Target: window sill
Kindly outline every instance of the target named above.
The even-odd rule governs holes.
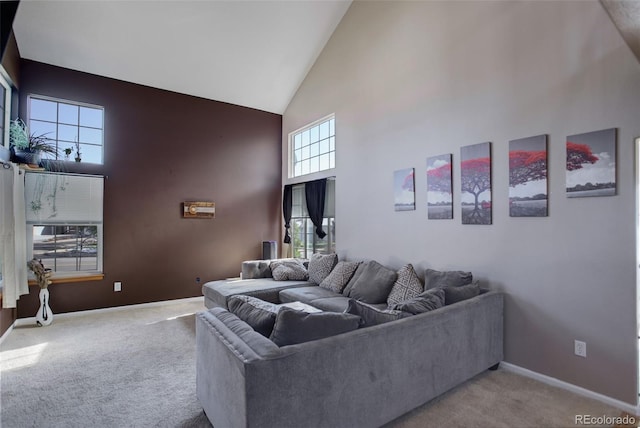
[[[98,281],[104,279],[104,274],[100,273],[96,274],[77,276],[59,277],[54,277],[50,278],[51,283],[53,284],[72,283],[79,282]],[[38,286],[38,282],[34,279],[29,279],[28,283],[30,287],[31,286]]]

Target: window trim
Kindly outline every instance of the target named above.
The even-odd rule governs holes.
[[[0,65],[0,84],[5,90],[5,100],[4,117],[2,118],[4,125],[4,134],[3,147],[9,149],[10,128],[12,100],[12,86],[11,81],[7,77],[6,71]]]
[[[335,134],[336,128],[335,119],[335,113],[332,113],[292,131],[288,134],[287,141],[287,151],[288,155],[287,168],[287,175],[288,179],[301,179],[309,180],[306,178],[314,175],[321,174],[334,175],[333,172],[336,167],[334,161],[334,167],[299,175],[294,175],[294,144],[293,139],[295,135],[312,128],[322,123],[334,119],[334,140],[336,139]],[[335,153],[337,152],[337,148],[333,148]],[[337,163],[337,156],[334,155],[336,159]],[[337,141],[335,146],[337,147]]]
[[[71,105],[81,107],[96,109],[102,110],[101,142],[100,147],[101,158],[100,163],[82,161],[83,163],[99,165],[104,165],[104,149],[105,135],[104,137],[105,129],[105,110],[104,106],[77,101],[69,100],[61,98],[53,97],[31,93],[27,95],[27,115],[26,122],[28,127],[30,128],[31,116],[31,100],[34,99]],[[65,161],[65,159],[60,157],[61,153],[60,152],[56,161]],[[61,125],[56,115],[56,126]],[[60,142],[56,134],[56,143]],[[85,127],[85,128],[98,129],[100,128]],[[89,144],[87,145],[96,146],[98,144]],[[80,128],[80,124],[78,123],[77,127]],[[81,142],[80,144],[88,144]],[[33,119],[39,121],[39,119]]]

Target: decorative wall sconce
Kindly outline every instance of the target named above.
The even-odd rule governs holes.
[[[183,203],[183,218],[215,218],[215,203],[211,202],[193,201],[187,201]]]

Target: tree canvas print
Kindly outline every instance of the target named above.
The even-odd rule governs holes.
[[[452,154],[446,154],[427,158],[427,205],[428,219],[453,219],[452,190]]]
[[[593,132],[568,136],[566,142],[566,192],[568,198],[600,196],[610,196],[616,194],[616,129],[612,128]]]
[[[394,193],[395,203],[394,205],[395,211],[406,211],[415,210],[414,174],[414,168],[408,168],[406,169],[398,170],[394,172]]]
[[[492,224],[491,177],[491,143],[487,142],[478,144],[461,147],[461,202],[462,224]]]
[[[509,212],[511,217],[543,217],[548,215],[547,154],[547,135],[540,135],[532,137],[509,141]]]

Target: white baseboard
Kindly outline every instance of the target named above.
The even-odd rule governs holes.
[[[54,320],[57,318],[70,318],[83,315],[119,311],[129,309],[135,309],[158,306],[174,303],[184,303],[202,301],[204,306],[204,296],[198,296],[200,297],[195,297],[171,300],[146,303],[113,307],[65,313],[54,314]],[[35,317],[31,317],[27,318],[20,318],[15,321],[11,328],[14,326],[32,325],[36,323]]]
[[[546,384],[564,389],[569,391],[607,404],[634,415],[640,415],[640,404],[634,405],[624,402],[563,381],[559,380],[555,378],[532,371],[513,364],[502,361],[499,366],[508,371],[537,380]]]

